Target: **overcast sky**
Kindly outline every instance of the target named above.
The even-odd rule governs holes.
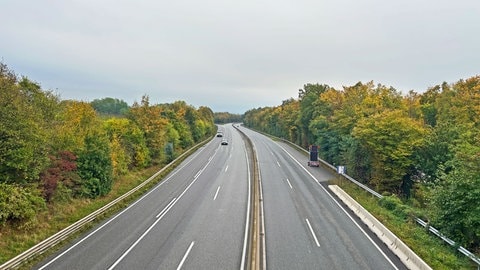
[[[218,112],[242,113],[253,108],[279,105],[284,100],[296,96],[305,83],[322,83],[338,88],[372,80],[406,93],[410,90],[420,92],[445,81],[450,83],[480,74],[480,0],[408,0],[396,1],[374,0],[176,0],[84,0],[72,1],[0,0],[0,60],[17,73],[39,83],[43,89],[56,91],[62,99],[91,100],[107,97],[120,98],[131,104],[147,94],[153,104],[183,100],[196,107],[207,106]]]

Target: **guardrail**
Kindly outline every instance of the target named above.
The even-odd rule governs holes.
[[[212,138],[210,138],[201,142],[188,150],[143,182],[136,187],[109,203],[62,230],[41,242],[24,252],[1,265],[0,266],[0,270],[7,269],[14,269],[18,267],[23,263],[28,261],[39,255],[68,238],[75,233],[81,230],[83,226],[87,225],[101,215],[107,212],[111,208],[134,193],[142,188],[153,180],[171,166],[175,164],[186,155],[202,146]]]
[[[360,187],[378,198],[383,198],[383,196],[377,192],[373,190],[367,186],[361,183],[349,176],[345,174],[338,174],[336,167],[323,160],[319,158],[319,160],[324,167],[330,169],[336,173],[340,176],[354,183]],[[415,218],[417,224],[426,228],[428,227],[428,231],[432,232],[434,234],[445,242],[454,247],[458,246],[456,242],[443,235],[440,231],[431,226],[425,221],[419,218]],[[480,258],[468,250],[461,246],[456,249],[477,264],[477,268],[480,270]],[[297,145],[285,139],[276,137],[269,134],[263,132],[257,131],[269,137],[273,137],[286,143],[290,145],[295,148],[307,153],[308,155],[308,151]]]

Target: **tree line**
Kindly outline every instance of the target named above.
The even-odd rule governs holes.
[[[136,102],[131,106],[118,99],[108,98],[87,102],[71,100],[62,100],[54,92],[42,90],[40,85],[24,77],[19,77],[4,64],[0,62],[0,225],[11,223],[29,224],[35,221],[36,212],[57,201],[78,197],[94,198],[108,194],[114,181],[131,170],[138,170],[154,165],[165,164],[175,158],[179,153],[215,133],[214,115],[211,109],[207,107],[194,108],[183,101],[161,104],[151,104],[148,96],[143,96],[140,102]]]
[[[344,165],[349,175],[381,192],[398,196],[418,208],[424,209],[424,215],[437,227],[464,246],[478,250],[480,246],[480,208],[478,202],[480,198],[480,75],[452,83],[444,83],[431,87],[422,93],[411,91],[404,95],[394,88],[371,82],[357,84],[337,89],[324,84],[307,84],[298,91],[298,98],[287,99],[279,106],[258,108],[247,111],[244,116],[244,125],[289,140],[306,148],[311,144],[319,145],[319,154],[321,158],[334,165]]]

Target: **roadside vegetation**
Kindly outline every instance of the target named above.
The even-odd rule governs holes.
[[[456,248],[445,244],[442,240],[432,235],[424,228],[416,224],[414,218],[417,214],[414,208],[407,203],[403,202],[395,195],[386,196],[379,200],[378,198],[370,194],[361,188],[347,180],[335,179],[329,184],[335,184],[339,186],[343,189],[373,215],[383,224],[406,244],[430,266],[434,269],[442,270],[455,269],[476,269],[476,264],[462,254],[456,252]]]
[[[347,174],[385,195],[393,196],[400,208],[410,210],[462,246],[480,256],[480,150],[480,75],[465,80],[433,86],[421,94],[414,91],[402,94],[394,88],[371,82],[357,84],[336,89],[327,85],[307,84],[298,91],[298,98],[287,99],[279,106],[253,109],[245,113],[243,123],[248,127],[288,140],[306,149],[311,144],[319,145],[319,157],[336,166],[345,165]],[[393,227],[399,227],[399,236],[417,233],[401,226],[402,221],[393,222]],[[439,245],[428,246],[429,241],[423,240],[425,252],[433,252]],[[396,220],[388,213],[380,210],[381,220]],[[434,266],[442,265],[434,260]]]
[[[197,143],[215,134],[214,115],[209,107],[194,108],[183,101],[161,104],[150,104],[149,96],[143,96],[140,102],[136,102],[131,106],[118,99],[108,98],[87,102],[71,100],[61,100],[54,92],[42,90],[40,85],[24,77],[19,77],[4,64],[0,63],[0,248],[0,264],[15,256],[54,233],[95,210],[134,187]]]

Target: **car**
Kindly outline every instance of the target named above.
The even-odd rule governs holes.
[[[228,145],[228,141],[224,140],[222,140],[221,145]]]
[[[223,134],[221,133],[217,133],[216,137],[223,137]]]

